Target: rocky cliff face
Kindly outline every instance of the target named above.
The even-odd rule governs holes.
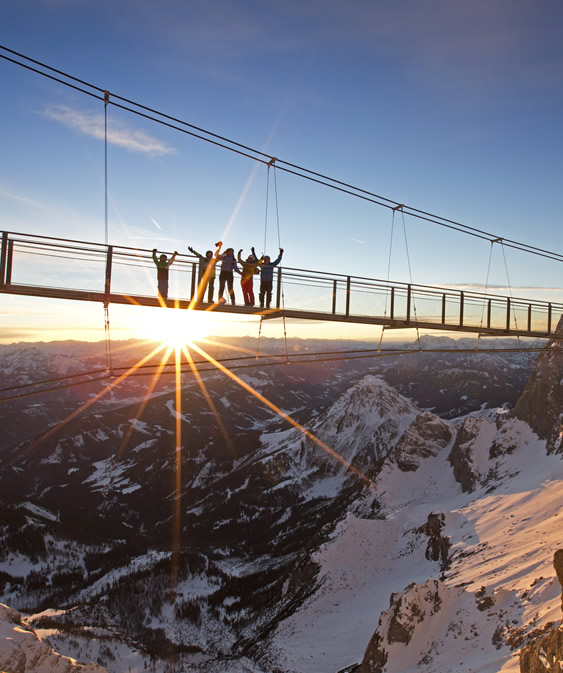
[[[440,580],[431,579],[422,584],[413,583],[403,591],[392,594],[389,608],[381,614],[378,627],[368,646],[363,660],[356,673],[381,673],[401,670],[401,656],[407,646],[417,651],[418,666],[425,670],[427,665],[432,667],[432,650],[428,648],[428,642],[434,640],[436,646],[439,640],[458,635],[461,627],[458,622],[459,615],[471,606],[462,588],[450,588]]]
[[[549,623],[544,631],[525,647],[520,654],[520,673],[543,673],[550,671],[563,670],[563,625],[554,627]],[[559,583],[563,589],[563,548],[555,552],[553,563]],[[563,594],[562,596],[562,611],[563,609]]]
[[[55,652],[45,643],[40,640],[32,629],[27,627],[23,622],[20,613],[0,603],[0,637],[4,642],[6,646],[0,650],[0,670],[10,673],[72,673],[80,671],[82,673],[107,673],[107,669],[101,667],[93,663],[83,664],[73,659],[62,656]]]
[[[527,422],[539,437],[546,440],[548,451],[563,452],[563,341],[554,339],[548,345],[539,355],[536,366],[514,410],[515,416]],[[563,334],[563,315],[556,329],[556,335],[561,338]]]
[[[455,433],[455,429],[452,424],[439,418],[426,410],[418,415],[393,449],[391,457],[402,471],[415,471],[424,459],[436,455],[450,443]]]

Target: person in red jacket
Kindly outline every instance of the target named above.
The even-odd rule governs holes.
[[[253,290],[253,276],[259,273],[258,266],[264,261],[263,258],[257,261],[255,254],[249,255],[244,262],[241,256],[242,248],[238,253],[238,260],[242,267],[241,286],[243,292],[244,302],[245,306],[254,306],[255,302],[255,298]]]

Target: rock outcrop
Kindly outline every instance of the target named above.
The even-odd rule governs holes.
[[[452,466],[455,479],[459,482],[464,492],[472,492],[483,477],[489,465],[489,453],[493,443],[496,431],[496,425],[480,418],[472,417],[467,417],[458,431],[455,442],[448,459]]]
[[[0,603],[0,638],[10,645],[0,650],[0,670],[11,673],[72,673],[76,672],[85,673],[107,673],[107,669],[101,667],[93,663],[84,665],[71,658],[64,657],[53,651],[46,643],[39,640],[35,632],[23,623],[20,613]]]
[[[561,601],[562,607],[562,613],[563,611],[563,549],[555,551],[553,562],[557,577],[560,584],[562,588],[562,597]]]
[[[408,586],[404,591],[392,594],[390,600],[390,607],[381,614],[378,627],[371,639],[357,673],[383,673],[389,657],[389,649],[395,644],[408,646],[418,626],[435,615],[442,609],[443,595],[447,590],[446,586],[439,580],[432,579],[420,585],[415,583]]]
[[[440,567],[443,572],[448,568],[450,563],[449,552],[451,545],[449,538],[442,535],[442,530],[445,525],[445,514],[433,512],[428,515],[427,523],[421,527],[421,532],[425,533],[428,537],[428,542],[425,554],[426,560],[440,561]]]
[[[391,456],[402,471],[416,471],[422,461],[426,458],[435,456],[450,443],[454,433],[452,424],[439,418],[428,411],[424,411],[417,416],[394,448]]]
[[[539,355],[536,365],[524,390],[514,409],[514,415],[527,423],[539,437],[546,440],[548,452],[563,452],[563,341],[553,339]],[[556,328],[557,337],[563,337],[563,315]]]
[[[522,649],[520,656],[520,673],[545,673],[549,671],[556,671],[563,670],[563,625],[554,628],[549,624],[542,634],[534,639],[529,645]],[[553,562],[556,574],[563,591],[563,549],[555,551]],[[562,594],[562,612],[563,610],[563,592]]]

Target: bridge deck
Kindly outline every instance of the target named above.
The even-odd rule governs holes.
[[[473,292],[298,269],[277,267],[272,310],[225,303],[193,305],[195,309],[243,315],[259,315],[265,318],[284,318],[378,325],[393,328],[412,328],[477,333],[493,336],[516,336],[553,339],[557,320],[563,312],[563,304]],[[3,232],[0,259],[0,293],[52,298],[157,307],[161,302],[156,295],[156,273],[151,251],[115,246]],[[179,255],[170,269],[170,298],[165,303],[168,308],[187,309],[198,290],[199,261],[191,255]],[[236,293],[240,298],[241,290],[236,283]]]

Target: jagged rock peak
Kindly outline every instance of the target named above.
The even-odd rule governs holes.
[[[368,468],[385,456],[407,429],[420,412],[414,404],[389,385],[379,376],[367,375],[347,391],[316,421],[312,431],[330,446],[335,446],[347,460],[361,463],[357,467]]]
[[[546,440],[548,452],[563,452],[563,341],[553,338],[543,350],[538,357],[535,369],[531,373],[529,380],[514,410],[515,416],[527,423],[539,437]],[[558,337],[563,337],[563,316],[561,316],[555,332]]]
[[[381,614],[378,627],[369,643],[363,660],[358,669],[357,673],[383,673],[390,654],[390,649],[395,644],[408,646],[418,626],[440,611],[448,591],[447,587],[441,580],[431,579],[423,584],[412,583],[404,591],[392,594],[390,600],[390,607]]]

